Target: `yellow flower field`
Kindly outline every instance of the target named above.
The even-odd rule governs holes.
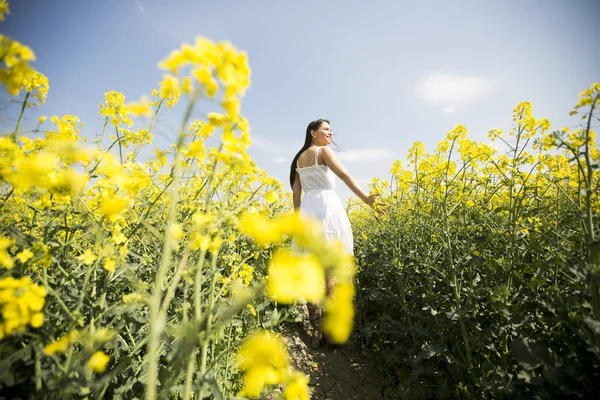
[[[553,130],[548,119],[535,117],[531,103],[521,102],[512,112],[513,129],[506,133],[492,128],[488,137],[507,151],[468,139],[467,128],[458,124],[430,153],[417,141],[409,151],[407,163],[393,162],[389,180],[374,179],[370,186],[388,213],[381,217],[351,200],[349,207],[356,243],[355,259],[346,256],[340,243],[327,243],[318,224],[296,214],[282,183],[258,167],[247,152],[252,143],[249,121],[241,114],[241,101],[252,79],[247,54],[227,42],[215,42],[203,37],[170,52],[159,65],[164,79],[134,102],[115,90],[99,95],[102,129],[95,138],[75,115],[23,118],[42,108],[53,81],[34,69],[34,50],[0,34],[0,84],[19,105],[15,126],[0,136],[0,393],[8,398],[257,398],[280,388],[282,399],[308,399],[310,377],[293,369],[279,327],[298,316],[295,306],[307,301],[322,304],[327,311],[322,327],[333,344],[345,344],[353,333],[365,347],[374,351],[391,382],[408,398],[526,398],[593,394],[600,379],[600,247],[598,243],[600,203],[600,152],[595,140],[600,95],[600,83],[585,89],[571,114],[580,126]],[[172,143],[159,149],[152,140],[159,118],[175,106],[184,109],[180,126],[169,133]],[[0,0],[0,22],[9,11],[6,0]],[[292,239],[307,251],[299,255],[289,246]],[[324,287],[330,277],[337,283],[329,294]],[[210,112],[200,112],[199,104],[212,106]]]

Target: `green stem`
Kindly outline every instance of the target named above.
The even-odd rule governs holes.
[[[22,119],[27,105],[28,99],[30,95],[31,92],[27,92],[24,99],[23,104],[22,102],[20,113],[17,121],[16,126],[14,131],[10,136],[13,141],[16,141]]]
[[[212,315],[215,303],[215,294],[216,276],[217,278],[216,269],[217,255],[215,251],[215,253],[211,253],[211,268],[212,278],[210,288],[209,302],[208,313],[206,320],[206,330],[207,334],[201,348],[200,373],[203,379],[206,373],[207,360],[207,356],[208,346],[210,341],[209,337],[209,333],[212,328]],[[199,398],[203,399],[203,384],[200,390]]]
[[[161,309],[161,301],[165,282],[171,259],[172,251],[171,241],[169,237],[170,228],[175,221],[177,212],[177,207],[179,200],[179,191],[181,178],[182,160],[183,155],[181,150],[185,136],[185,129],[198,95],[197,93],[193,100],[189,103],[185,113],[176,143],[176,154],[174,162],[173,175],[170,197],[170,207],[165,232],[163,258],[158,270],[149,308],[150,320],[150,330],[148,370],[146,380],[146,400],[155,400],[157,397],[157,384],[159,351],[161,335],[165,325],[166,320],[166,316]]]

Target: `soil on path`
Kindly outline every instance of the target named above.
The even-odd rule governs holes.
[[[373,356],[361,350],[356,341],[352,340],[342,346],[332,346],[327,344],[316,350],[311,349],[309,345],[310,341],[306,327],[294,326],[285,330],[284,335],[295,368],[310,376],[311,400],[364,400],[397,399],[394,388],[385,382],[382,375],[377,369]]]

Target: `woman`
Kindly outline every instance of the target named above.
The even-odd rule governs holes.
[[[332,143],[332,133],[329,121],[324,119],[318,119],[310,123],[306,130],[305,143],[292,161],[290,175],[290,183],[292,187],[294,208],[304,215],[312,217],[322,221],[325,234],[328,240],[336,239],[340,241],[349,255],[353,255],[353,238],[350,222],[342,204],[335,192],[335,176],[339,177],[354,193],[370,207],[374,208],[374,197],[364,193],[355,180],[347,171],[331,149],[327,146]],[[313,328],[311,344],[314,349],[318,348],[323,337],[321,328],[322,310],[318,305],[308,304],[310,322]],[[327,290],[331,290],[334,283],[331,279],[327,281]],[[305,192],[304,196],[301,201],[301,190]],[[382,210],[376,210],[382,215]]]

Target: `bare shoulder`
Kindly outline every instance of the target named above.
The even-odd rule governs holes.
[[[334,158],[335,156],[335,154],[333,150],[327,146],[324,146],[321,151],[323,155],[329,158]]]

